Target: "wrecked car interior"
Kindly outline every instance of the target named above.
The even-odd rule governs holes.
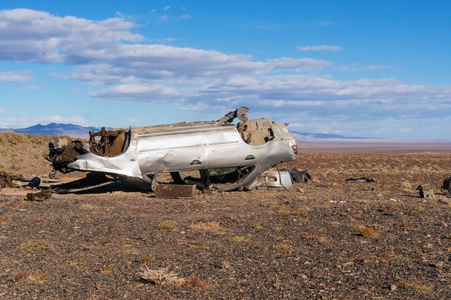
[[[155,190],[158,174],[169,173],[174,183],[195,185],[200,189],[215,189],[219,191],[231,191],[241,188],[249,190],[259,185],[266,185],[272,187],[280,187],[291,184],[291,176],[287,171],[273,171],[269,177],[268,172],[281,163],[293,161],[297,154],[297,146],[295,137],[289,133],[287,124],[279,125],[267,119],[247,119],[248,108],[240,107],[216,121],[186,122],[172,124],[109,130],[102,128],[99,132],[89,131],[89,143],[76,140],[65,142],[54,140],[50,142],[46,159],[52,163],[54,176],[56,172],[67,173],[75,171],[88,172],[87,177],[75,182],[56,187],[56,191],[67,192],[87,189],[118,180],[138,185],[143,189]],[[236,125],[232,123],[237,117],[239,121]]]

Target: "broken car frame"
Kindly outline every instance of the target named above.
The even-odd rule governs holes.
[[[178,184],[186,183],[195,184],[202,189],[214,188],[221,191],[229,191],[241,188],[251,189],[258,184],[257,178],[266,171],[280,163],[294,160],[297,153],[297,145],[295,137],[288,132],[287,124],[278,125],[267,119],[247,120],[247,107],[240,107],[217,121],[182,123],[110,130],[103,129],[98,132],[91,131],[89,143],[74,140],[64,145],[55,140],[50,142],[47,160],[51,162],[55,171],[66,173],[73,171],[89,172],[96,176],[87,176],[78,185],[83,188],[83,185],[95,186],[110,180],[133,181],[143,183],[151,190],[155,188],[156,175],[160,173],[170,173],[174,182]],[[182,178],[181,172],[198,170],[200,175],[196,178],[189,176]],[[236,117],[240,120],[237,125],[231,124]]]

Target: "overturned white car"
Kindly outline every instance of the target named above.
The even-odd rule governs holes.
[[[217,121],[182,123],[110,130],[103,129],[99,132],[90,132],[90,140],[88,144],[77,140],[63,145],[54,140],[49,143],[49,152],[47,158],[52,163],[54,170],[65,173],[73,171],[83,171],[104,176],[87,176],[84,183],[94,185],[104,180],[115,179],[146,183],[149,189],[154,189],[157,173],[170,173],[174,182],[179,184],[186,183],[195,184],[202,189],[215,188],[222,191],[228,191],[240,188],[251,189],[257,184],[257,178],[264,172],[280,163],[294,160],[297,153],[296,139],[288,131],[287,124],[277,125],[267,119],[247,120],[248,108],[242,107],[228,113],[221,119]],[[199,176],[182,177],[183,172],[199,170]],[[240,120],[237,125],[231,123],[237,116]]]

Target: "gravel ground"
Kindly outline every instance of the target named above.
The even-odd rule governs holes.
[[[296,184],[290,189],[262,189],[222,193],[211,191],[186,199],[157,199],[154,194],[125,190],[116,185],[109,189],[80,194],[55,195],[41,202],[24,201],[26,190],[4,188],[0,196],[0,299],[317,299],[451,299],[451,200],[440,193],[440,185],[451,166],[450,154],[397,154],[375,155],[370,154],[304,153],[297,161],[285,166],[308,170],[314,179],[304,184]],[[435,191],[434,197],[420,199],[415,189],[419,183]],[[375,183],[346,183],[346,177],[374,177]]]

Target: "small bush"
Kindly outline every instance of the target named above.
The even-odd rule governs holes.
[[[113,272],[113,267],[109,265],[104,265],[99,268],[99,269],[102,273],[106,273],[108,274]]]
[[[366,237],[377,237],[378,235],[378,234],[374,229],[363,227],[356,227],[358,228],[354,228],[354,232],[356,232],[359,236]]]
[[[4,224],[8,224],[11,219],[11,215],[7,214],[3,215],[0,215],[0,225]]]
[[[178,274],[169,272],[168,268],[162,268],[157,270],[153,270],[146,267],[147,268],[143,269],[140,275],[140,278],[143,282],[158,285],[172,285],[179,286],[183,285],[186,281],[186,279],[178,277]]]
[[[49,242],[45,241],[40,241],[36,242],[26,242],[21,244],[16,250],[19,251],[30,251],[42,248],[50,248],[51,246],[51,244]]]
[[[234,237],[229,237],[229,240],[235,242],[243,242],[247,241],[247,238],[243,236],[232,236]]]
[[[177,229],[177,223],[173,221],[164,221],[160,224],[159,228],[160,230],[173,231]]]
[[[84,259],[76,259],[78,260],[71,261],[70,264],[71,266],[75,266],[82,265],[86,264],[86,260]]]
[[[153,263],[156,259],[155,256],[149,254],[147,255],[141,255],[138,259],[141,264],[146,265]]]
[[[31,272],[29,271],[23,271],[15,273],[12,276],[12,280],[15,282],[21,282],[29,280],[31,276]]]
[[[197,248],[204,248],[207,246],[203,243],[199,242],[195,242],[190,246]]]
[[[432,289],[429,287],[425,285],[421,285],[404,282],[401,285],[401,287],[407,290],[417,291],[422,292],[432,292]]]
[[[278,244],[274,244],[273,247],[274,249],[282,251],[291,251],[293,249],[292,245],[291,245],[287,243],[276,243]]]
[[[21,271],[23,272],[14,273],[12,276],[12,280],[17,283],[20,282],[28,281],[32,281],[40,284],[41,283],[45,282],[45,277],[43,273],[38,271],[39,272]]]
[[[308,212],[302,211],[298,211],[300,210],[296,211],[293,213],[293,215],[301,217],[306,217],[308,216]]]
[[[192,277],[190,278],[184,282],[183,286],[186,287],[191,287],[206,288],[208,284],[204,281],[203,281],[196,277]]]
[[[259,223],[257,223],[252,226],[252,227],[257,230],[263,229],[263,226]]]

